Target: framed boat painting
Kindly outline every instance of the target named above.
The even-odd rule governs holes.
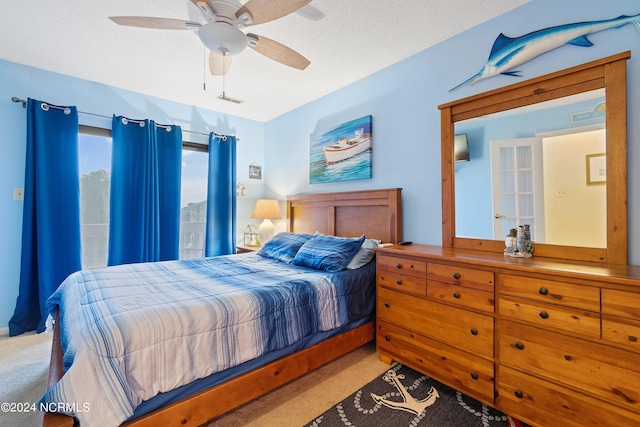
[[[310,184],[325,183],[372,178],[372,116],[368,115],[339,125],[326,131],[310,134]]]

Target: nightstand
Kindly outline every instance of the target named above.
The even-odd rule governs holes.
[[[239,245],[236,246],[237,252],[238,254],[252,252],[258,251],[261,247],[261,246],[240,245]]]

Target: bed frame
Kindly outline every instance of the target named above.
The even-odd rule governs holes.
[[[246,403],[343,355],[373,340],[375,336],[374,321],[325,340],[313,346],[284,357],[213,387],[124,424],[123,427],[188,426],[196,427]],[[297,195],[287,197],[287,230],[299,233],[312,233],[318,231],[324,234],[348,237],[363,235],[387,242],[396,243],[402,239],[401,188]],[[54,333],[48,384],[51,388],[63,375],[59,328],[54,328]],[[74,423],[74,418],[56,413],[45,413],[43,427],[71,427]],[[56,325],[60,318],[56,314]]]

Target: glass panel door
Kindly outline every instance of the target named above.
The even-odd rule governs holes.
[[[509,234],[510,230],[520,225],[530,225],[532,240],[544,243],[544,199],[542,165],[542,146],[540,138],[523,138],[519,139],[491,141],[491,153],[494,223],[494,239],[500,240]]]

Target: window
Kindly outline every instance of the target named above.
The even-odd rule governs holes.
[[[181,200],[180,242],[179,259],[200,258],[204,256],[207,190],[208,162],[208,146],[200,144],[185,143],[183,144],[182,157]]]
[[[84,269],[97,268],[107,266],[109,226],[109,205],[112,143],[110,130],[80,126],[80,132],[78,141],[80,180],[80,186],[82,265]]]
[[[109,216],[109,205],[111,170],[112,142],[110,130],[85,126],[80,126],[79,143],[80,194],[81,216],[82,267],[86,269],[106,267],[108,258]],[[179,259],[199,258],[204,256],[208,165],[208,145],[184,142],[182,154],[180,243]]]

